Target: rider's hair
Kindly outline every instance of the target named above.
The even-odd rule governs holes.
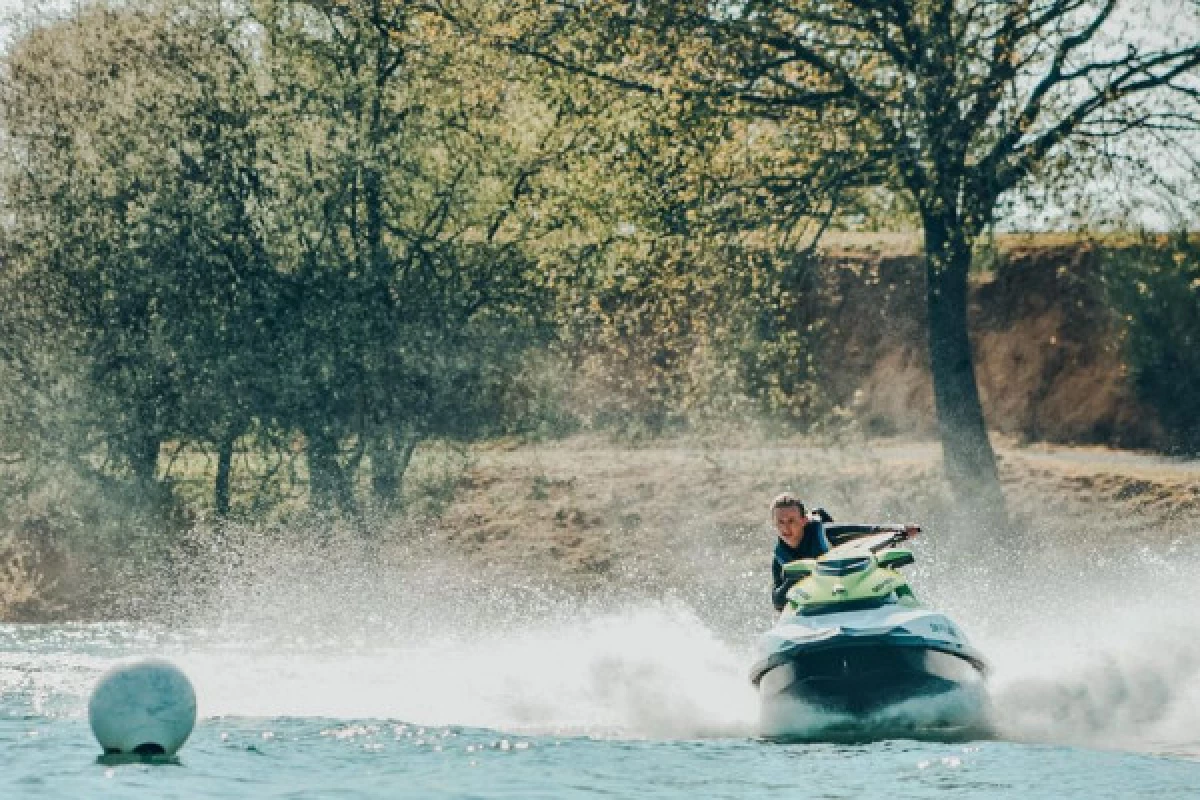
[[[797,497],[790,493],[786,492],[775,497],[771,504],[770,511],[772,514],[776,509],[785,508],[797,508],[802,516],[807,514],[805,506]]]

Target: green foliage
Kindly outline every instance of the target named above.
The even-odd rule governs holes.
[[[651,436],[717,420],[764,414],[811,422],[815,376],[810,363],[815,328],[810,315],[816,296],[805,292],[815,278],[807,249],[817,224],[800,201],[781,202],[764,187],[784,166],[804,156],[788,146],[782,128],[766,125],[748,126],[715,112],[709,104],[673,97],[631,94],[596,81],[553,73],[570,95],[570,103],[547,92],[570,111],[567,124],[575,131],[565,173],[570,184],[554,186],[554,203],[565,203],[571,220],[570,233],[541,252],[557,294],[561,351],[569,364],[572,385],[565,402],[586,424],[632,437]]]
[[[1107,250],[1104,263],[1105,277],[1111,304],[1122,316],[1126,324],[1125,351],[1138,397],[1154,410],[1172,438],[1173,448],[1181,453],[1200,454],[1200,249],[1195,240],[1181,233],[1165,243],[1148,240],[1135,247]]]
[[[3,123],[11,150],[3,174],[8,234],[4,272],[6,337],[3,369],[40,378],[10,382],[19,390],[2,404],[20,433],[4,444],[28,476],[43,462],[46,432],[60,433],[65,454],[105,479],[132,482],[144,496],[166,493],[164,454],[194,448],[219,454],[213,507],[227,513],[236,449],[252,448],[264,463],[279,462],[301,441],[313,504],[354,510],[367,468],[374,502],[393,503],[415,445],[428,437],[469,438],[513,430],[525,423],[509,409],[528,407],[532,396],[516,384],[526,350],[550,337],[549,292],[527,247],[530,225],[525,202],[532,178],[548,164],[538,123],[510,136],[519,107],[511,73],[447,30],[429,10],[367,2],[172,3],[145,1],[81,6],[73,16],[35,28],[14,46],[5,63]],[[56,381],[71,388],[77,401],[69,413],[43,388]],[[63,419],[33,412],[40,397]]]
[[[716,116],[766,130],[783,147],[752,150],[774,166],[743,200],[759,211],[758,230],[779,234],[781,220],[816,219],[818,231],[842,209],[851,210],[872,188],[910,199],[924,233],[930,365],[946,468],[964,508],[985,508],[999,528],[1006,528],[1005,502],[979,396],[967,323],[968,275],[975,241],[994,224],[1000,198],[1053,171],[1076,167],[1073,151],[1103,152],[1135,130],[1169,135],[1197,131],[1196,94],[1184,79],[1200,67],[1197,8],[1181,9],[1178,24],[1143,47],[1111,48],[1135,4],[1118,0],[1096,4],[1042,0],[1023,2],[900,0],[830,0],[813,4],[773,0],[744,4],[720,4],[667,0],[598,0],[564,10],[535,0],[518,4],[497,33],[514,48],[567,71],[647,96],[673,98],[682,105],[710,108]]]
[[[11,211],[12,270],[7,285],[34,318],[52,323],[52,334],[41,342],[62,367],[72,366],[83,435],[98,437],[104,448],[106,474],[128,476],[146,485],[153,483],[161,443],[173,436],[212,442],[231,425],[251,381],[268,355],[260,322],[265,269],[249,211],[256,145],[245,69],[228,51],[230,30],[199,15],[190,26],[177,26],[168,15],[150,8],[127,11],[85,10],[77,21],[39,28],[15,47],[7,63],[4,122],[18,157],[6,176],[5,196]]]
[[[1044,137],[1065,99],[1060,85],[1040,101],[1004,91],[1018,76],[990,70],[989,53],[1028,54],[1035,43],[1058,41],[1024,7],[989,6],[960,19],[956,6],[911,2],[906,34],[884,18],[902,7],[837,0],[844,25],[809,7],[772,3],[711,18],[704,4],[598,2],[572,17],[542,4],[294,0],[97,0],[24,32],[4,58],[0,95],[3,267],[0,273],[0,457],[8,508],[70,477],[80,497],[109,493],[154,515],[213,510],[220,515],[257,515],[304,495],[317,508],[403,507],[405,473],[429,449],[500,434],[555,435],[587,424],[641,436],[758,414],[790,426],[811,426],[829,412],[816,362],[827,296],[813,253],[822,233],[851,215],[874,227],[881,207],[944,235],[931,274],[966,273],[967,248],[988,225],[997,196],[1037,169],[1071,130]],[[1138,381],[1183,363],[1184,354],[1167,354],[1156,315],[1183,294],[1158,273],[1140,279],[1157,299],[1131,312],[1147,330]],[[939,31],[957,21],[968,48],[960,70],[948,59]],[[441,496],[455,481],[437,477],[421,493]],[[930,80],[876,80],[916,70]]]

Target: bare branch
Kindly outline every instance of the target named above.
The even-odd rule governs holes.
[[[1014,152],[1019,157],[1009,162],[1009,167],[997,170],[997,185],[1008,189],[1035,168],[1050,151],[1075,133],[1098,111],[1116,104],[1132,96],[1170,85],[1176,77],[1200,67],[1200,44],[1180,51],[1162,54],[1131,65],[1120,75],[1114,78],[1106,85],[1101,85],[1093,95],[1078,104],[1056,124]],[[1154,73],[1150,70],[1171,64],[1165,72]]]
[[[1043,105],[1050,92],[1064,81],[1063,68],[1071,53],[1093,39],[1110,17],[1117,5],[1117,0],[1106,0],[1105,5],[1081,31],[1063,41],[1046,73],[1031,92],[1023,108],[1009,128],[998,140],[986,157],[981,160],[981,171],[994,172],[1001,165],[1034,124],[1043,111]],[[1053,19],[1059,18],[1071,8],[1071,4],[1065,0],[1059,0],[1032,26],[1033,32],[1039,31]]]

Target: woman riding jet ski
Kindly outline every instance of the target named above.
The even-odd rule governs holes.
[[[772,519],[779,536],[773,556],[772,569],[773,586],[772,597],[776,612],[785,609],[787,592],[798,578],[787,578],[783,572],[784,565],[795,560],[820,557],[831,549],[831,543],[839,544],[861,534],[894,530],[894,526],[846,524],[826,526],[834,520],[823,508],[816,508],[808,515],[803,504],[793,495],[785,492],[774,499],[771,509]],[[920,530],[917,526],[911,525],[904,528],[912,536]]]
[[[860,716],[914,701],[955,699],[940,705],[950,716],[934,721],[938,727],[983,727],[987,707],[983,685],[987,664],[948,616],[920,606],[899,568],[913,563],[912,552],[900,546],[920,529],[915,526],[813,526],[808,518],[800,524],[835,544],[809,544],[780,524],[781,549],[796,551],[805,546],[824,551],[776,565],[776,600],[783,599],[782,613],[772,629],[759,638],[758,658],[751,671],[751,680],[758,687],[766,719],[779,706],[798,701],[805,707]],[[774,504],[773,512],[778,524],[781,507]],[[791,496],[780,496],[786,510]]]

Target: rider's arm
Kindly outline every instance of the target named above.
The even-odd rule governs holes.
[[[781,565],[778,559],[772,558],[772,577],[773,581],[772,592],[772,601],[776,611],[782,611],[786,604],[786,594],[792,583],[785,580]]]
[[[855,524],[833,524],[824,526],[829,540],[836,546],[859,536],[885,532],[898,532],[902,531],[909,537],[916,535],[920,530],[919,526],[908,524],[901,526],[893,524],[881,525]]]
[[[836,546],[858,536],[880,532],[894,529],[893,526],[885,526],[861,524],[844,523],[840,524],[832,524],[824,526],[826,535],[829,542]]]
[[[828,552],[831,548],[831,544],[824,523],[818,523],[817,530],[818,541],[822,554]]]

